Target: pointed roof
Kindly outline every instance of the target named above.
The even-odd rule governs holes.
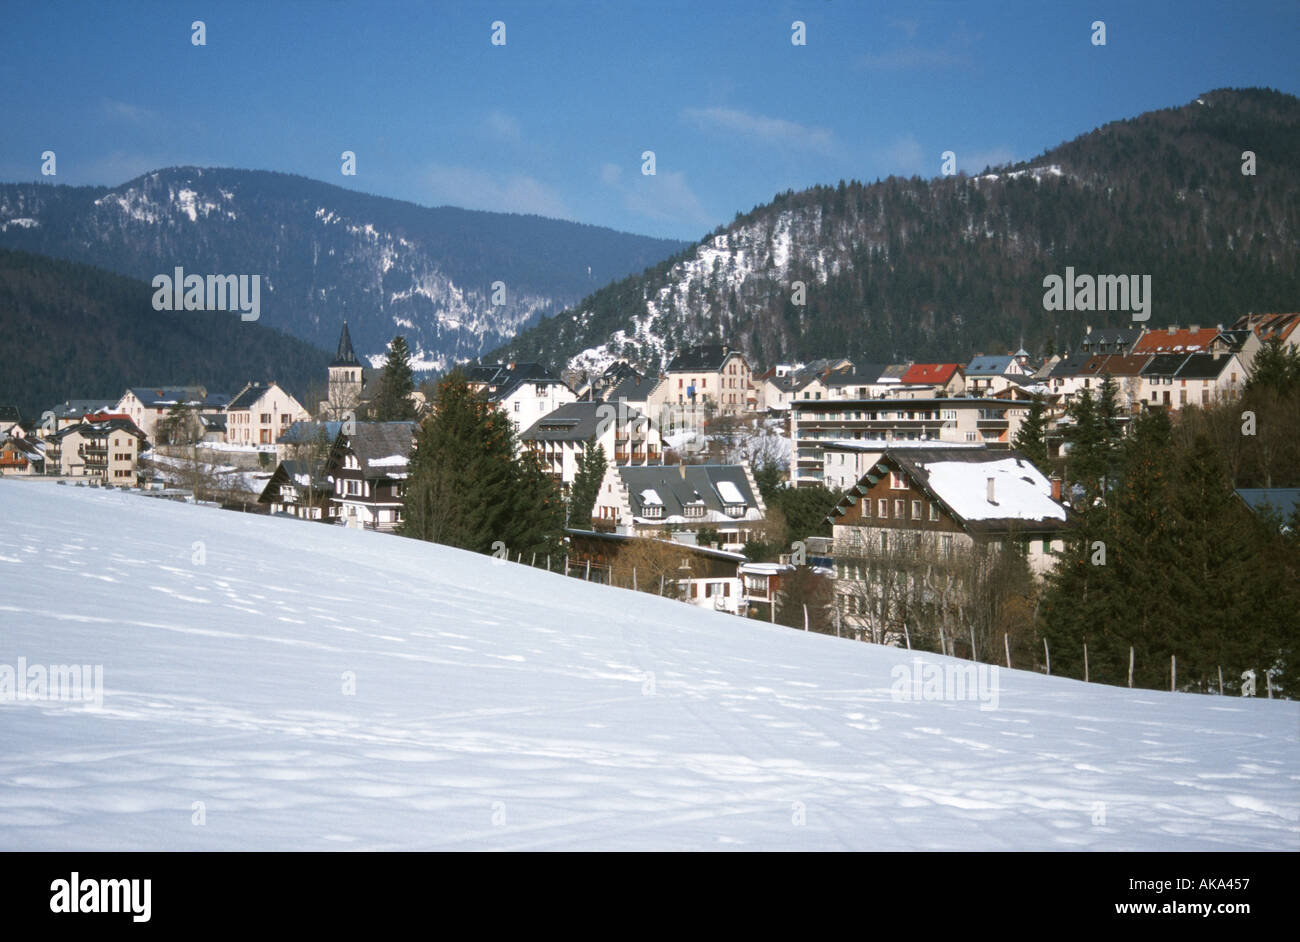
[[[336,356],[329,366],[333,367],[360,366],[353,349],[347,324],[346,319],[342,326]]]

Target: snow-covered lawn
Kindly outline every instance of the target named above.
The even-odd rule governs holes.
[[[999,673],[996,706],[971,700],[895,700],[890,671],[914,666],[907,652],[796,632],[387,535],[34,482],[0,480],[0,665],[103,665],[103,709],[63,702],[0,701],[0,849],[382,849],[471,848],[842,849],[1300,849],[1300,703],[1119,690],[1013,670]]]

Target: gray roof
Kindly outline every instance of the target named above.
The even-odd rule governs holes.
[[[1190,353],[1178,371],[1177,378],[1182,379],[1216,379],[1221,375],[1232,359],[1231,353],[1221,355],[1217,357],[1210,353]]]
[[[313,440],[324,429],[326,440],[331,443],[336,440],[344,425],[343,421],[296,421],[278,438],[276,444],[296,445],[305,444]]]
[[[346,443],[361,464],[363,471],[377,473],[381,476],[406,472],[406,465],[384,465],[372,466],[373,462],[398,455],[409,458],[413,447],[417,423],[409,421],[393,422],[357,422],[350,436],[346,431],[340,433],[339,441]]]
[[[724,344],[701,344],[682,348],[672,359],[667,368],[668,372],[715,371],[720,370],[727,358],[733,353],[740,354],[740,349]]]
[[[268,480],[259,497],[259,503],[268,503],[275,502],[279,496],[279,487],[284,484],[291,484],[300,492],[306,491],[308,486],[303,481],[311,481],[311,489],[317,493],[327,493],[332,491],[332,485],[324,476],[324,461],[311,462],[299,460],[287,460],[279,463],[276,469]]]
[[[227,404],[226,409],[231,411],[251,408],[256,402],[274,384],[262,383],[254,383],[250,382]]]
[[[218,395],[210,396],[203,386],[179,386],[177,387],[129,387],[129,391],[147,407],[158,408],[179,404],[198,406],[224,406],[226,397]]]
[[[1003,356],[990,356],[980,355],[971,359],[965,370],[967,376],[998,376],[1004,374],[1015,358],[1009,355]]]
[[[606,401],[615,402],[622,399],[632,402],[645,401],[659,382],[659,378],[654,376],[629,376],[616,384],[604,394]]]
[[[680,465],[676,466],[618,466],[616,470],[628,491],[633,516],[646,517],[645,508],[653,503],[647,492],[653,492],[663,507],[662,518],[684,517],[684,505],[702,503],[706,510],[725,515],[726,507],[735,505],[725,499],[725,493],[734,489],[739,494],[747,510],[760,508],[759,500],[750,485],[744,465]]]
[[[1285,520],[1294,514],[1300,501],[1300,488],[1238,488],[1235,493],[1255,512],[1260,513],[1266,505],[1279,512]]]
[[[1054,365],[1048,374],[1049,378],[1068,378],[1078,375],[1091,358],[1092,354],[1081,354],[1067,353]]]
[[[466,379],[473,387],[483,387],[489,401],[499,401],[507,397],[525,382],[556,384],[564,385],[561,380],[539,363],[533,362],[517,362],[505,364],[500,363],[471,366],[465,369]]]
[[[581,401],[563,405],[539,419],[520,435],[520,440],[550,442],[563,441],[584,442],[598,434],[602,420],[614,420],[617,416],[617,410],[612,404],[604,402]],[[626,409],[626,416],[629,421],[635,421],[643,415],[635,409]]]
[[[52,412],[57,419],[67,419],[80,418],[89,413],[95,413],[110,410],[118,404],[118,399],[107,400],[103,399],[72,399],[64,402],[47,411]]]
[[[823,384],[829,387],[860,385],[871,385],[877,383],[888,368],[888,364],[860,364],[846,370],[832,372],[823,378]]]

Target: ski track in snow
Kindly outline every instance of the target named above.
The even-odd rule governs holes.
[[[1300,704],[1119,689],[1002,670],[998,710],[981,711],[977,702],[897,702],[890,695],[891,667],[913,662],[908,652],[797,632],[392,536],[35,482],[0,481],[0,575],[10,589],[0,601],[0,664],[103,664],[104,709],[59,702],[0,702],[0,845],[1,849],[778,849],[916,850],[931,849],[1300,849]],[[355,672],[356,695],[342,694],[347,671]],[[203,802],[206,824],[194,825],[195,802]]]

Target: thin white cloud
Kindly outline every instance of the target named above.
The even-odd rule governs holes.
[[[828,154],[835,149],[834,133],[827,129],[731,108],[712,107],[708,108],[688,108],[683,110],[682,114],[701,128],[721,130],[767,143]]]
[[[601,182],[620,197],[626,209],[641,216],[658,221],[665,221],[691,226],[708,226],[714,221],[688,183],[683,172],[658,170],[655,175],[631,174],[625,179],[621,165],[607,162],[602,165],[600,171]]]
[[[968,67],[975,63],[974,48],[982,38],[982,34],[973,32],[962,25],[950,35],[947,41],[939,45],[924,46],[912,45],[881,52],[868,52],[859,60],[859,64],[866,68],[879,71],[902,71],[918,69],[939,69]],[[909,21],[899,21],[894,24],[903,30],[913,39],[917,28]]]
[[[517,118],[501,111],[493,110],[488,113],[484,122],[484,127],[490,136],[501,141],[511,143],[518,143],[522,137],[521,125]]]
[[[526,174],[510,173],[498,175],[472,168],[434,164],[427,169],[426,178],[432,200],[436,203],[444,203],[470,209],[540,215],[554,218],[573,219],[574,213],[554,189]]]
[[[101,103],[101,111],[104,117],[114,120],[123,121],[134,124],[147,124],[156,123],[161,120],[161,116],[151,109],[125,102],[112,99],[104,98]]]

